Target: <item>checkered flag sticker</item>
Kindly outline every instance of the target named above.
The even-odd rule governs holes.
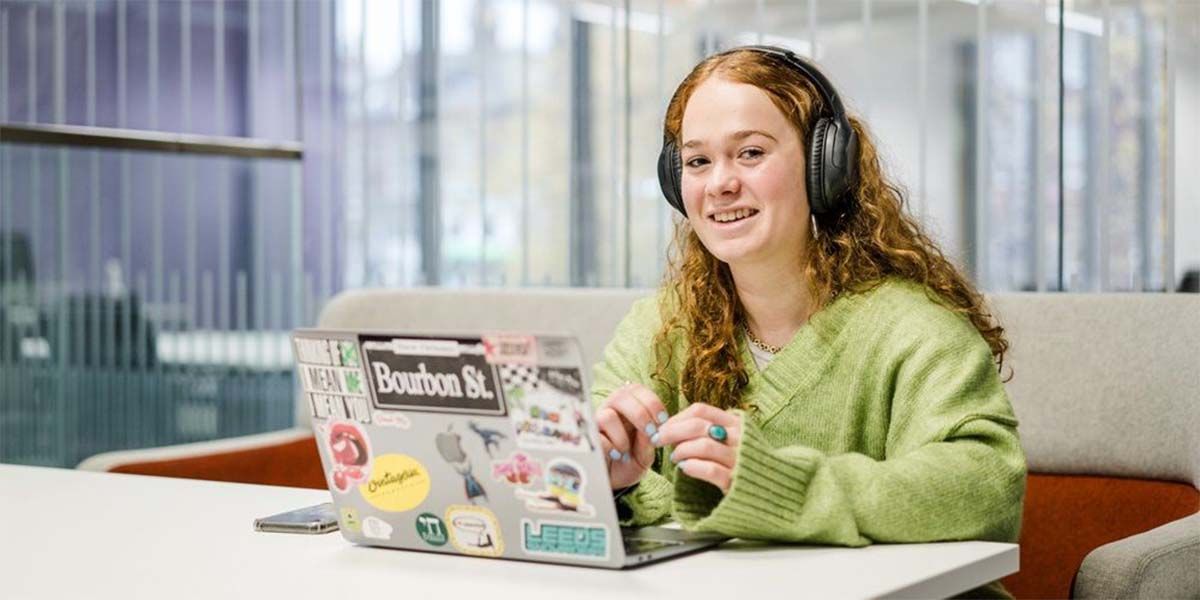
[[[500,375],[502,384],[505,390],[513,390],[520,389],[528,393],[535,391],[539,384],[538,369],[532,366],[508,364],[502,364],[500,367]]]

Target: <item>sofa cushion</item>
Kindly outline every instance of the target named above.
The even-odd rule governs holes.
[[[1155,480],[1031,473],[1028,479],[1023,514],[1020,554],[1021,571],[1003,580],[1005,587],[1018,598],[1069,598],[1071,593],[1072,580],[1087,554],[1099,546],[1140,533],[1200,511],[1200,491],[1188,484]]]

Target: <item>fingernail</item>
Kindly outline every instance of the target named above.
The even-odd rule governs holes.
[[[670,461],[672,462],[676,462],[676,452],[672,451],[669,456]]]
[[[650,442],[656,447],[660,445],[660,433],[657,432],[650,436]]]
[[[629,453],[624,453],[621,458],[622,462],[629,462],[631,458]]]
[[[609,457],[613,460],[618,460],[623,456],[620,452],[615,449],[611,449],[609,453]]]
[[[657,420],[659,424],[664,424],[669,419],[669,415],[666,410],[659,412],[657,416]]]
[[[683,460],[676,463],[677,467],[679,470],[683,470],[687,462],[686,460]]]
[[[647,435],[654,435],[657,431],[657,427],[652,423],[647,423],[644,429]]]

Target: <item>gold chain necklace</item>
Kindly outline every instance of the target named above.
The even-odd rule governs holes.
[[[776,354],[780,352],[782,348],[781,346],[775,346],[767,344],[755,336],[747,325],[743,322],[742,327],[750,341],[761,350],[771,354]]]

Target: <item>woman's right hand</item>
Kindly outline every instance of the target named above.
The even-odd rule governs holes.
[[[650,439],[657,431],[657,427],[666,421],[669,416],[663,404],[653,391],[640,384],[628,382],[610,394],[595,414],[609,471],[609,478],[612,489],[626,488],[638,482],[653,463],[655,448]]]

